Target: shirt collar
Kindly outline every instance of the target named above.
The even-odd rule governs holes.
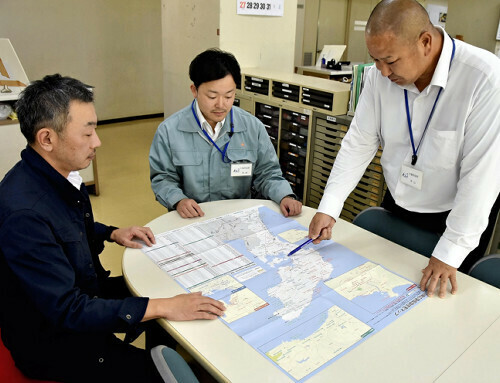
[[[62,198],[73,204],[74,203],[81,200],[82,196],[82,192],[86,195],[85,187],[77,190],[73,186],[68,179],[63,176],[44,159],[29,145],[27,145],[26,149],[21,152],[21,159],[33,170],[37,177],[43,178],[51,187],[58,191]]]
[[[78,171],[71,171],[68,176],[67,179],[76,189],[80,190],[83,179],[82,178]]]
[[[431,81],[424,91],[428,93],[431,89],[431,86],[435,86],[439,87],[446,88],[450,67],[450,61],[453,49],[453,43],[451,37],[445,32],[443,28],[439,26],[435,26],[439,31],[443,37],[443,45],[438,62],[434,71]],[[400,87],[414,93],[420,93],[417,88],[414,84],[408,84],[400,86]]]
[[[443,45],[441,53],[431,81],[430,85],[434,85],[439,87],[446,88],[447,83],[449,74],[450,66],[450,62],[452,54],[453,48],[453,43],[451,37],[446,33],[442,27],[436,25],[436,27],[443,36]]]
[[[202,128],[206,131],[212,136],[214,135],[214,130],[216,135],[219,133],[223,126],[225,122],[225,119],[224,119],[216,124],[215,128],[213,131],[211,125],[207,122],[200,109],[197,100],[195,101],[196,107],[196,112]]]

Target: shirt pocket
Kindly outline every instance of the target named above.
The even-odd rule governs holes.
[[[227,151],[227,155],[228,159],[232,162],[240,162],[238,161],[247,162],[251,162],[255,164],[257,159],[257,150],[247,149],[228,149]]]
[[[199,193],[206,193],[208,189],[208,184],[209,174],[208,163],[203,164],[203,156],[198,152],[191,150],[178,150],[172,152],[172,162],[176,168],[182,182],[181,187],[185,194],[190,198],[198,200],[203,197]]]
[[[172,151],[172,161],[175,166],[196,166],[202,164],[202,158],[199,152],[192,151]]]
[[[450,169],[456,167],[458,159],[459,148],[458,141],[458,131],[441,131],[429,128],[427,132],[427,137],[424,138],[423,151],[422,155],[426,160],[426,167],[433,169]]]

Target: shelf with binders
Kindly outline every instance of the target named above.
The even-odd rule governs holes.
[[[251,111],[253,102],[253,114],[263,123],[270,138],[277,152],[283,175],[288,181],[297,197],[304,202],[307,198],[310,157],[315,149],[311,151],[311,132],[312,116],[314,112],[321,112],[330,117],[346,114],[349,94],[349,85],[318,78],[291,73],[275,72],[260,68],[242,69],[242,87],[236,91],[236,105]],[[250,101],[245,106],[244,101],[246,96]]]
[[[318,113],[314,113],[312,127],[313,132],[311,142],[313,153],[310,160],[310,171],[308,187],[308,197],[305,204],[312,207],[318,207],[320,202],[336,157],[340,149],[342,140],[348,130],[352,118],[348,116],[338,116],[334,117]],[[380,158],[382,151],[379,149],[374,158],[368,166],[364,174],[358,184],[346,200],[340,217],[351,222],[359,212],[370,206],[379,206],[382,200],[385,189],[385,184],[380,163]]]
[[[270,100],[270,101],[277,102],[284,107],[289,108],[306,108],[311,111],[317,111],[332,115],[341,115],[347,113],[347,106],[349,98],[350,86],[347,84],[293,73],[281,72],[277,72],[261,68],[242,68],[243,85],[241,93],[252,97]]]
[[[293,191],[301,201],[304,199],[307,170],[308,147],[310,124],[310,115],[290,108],[282,108],[281,113],[281,133],[280,140],[279,159],[283,175],[289,182]]]

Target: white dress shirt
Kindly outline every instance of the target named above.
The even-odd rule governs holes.
[[[216,124],[215,129],[213,129],[209,123],[206,120],[203,114],[200,109],[197,101],[195,102],[196,106],[196,110],[197,116],[200,122],[200,124],[203,130],[205,130],[215,143],[215,141],[216,141],[225,121],[225,119],[224,119]],[[201,136],[208,142],[211,144],[211,143],[207,138],[202,132],[200,132]]]
[[[80,171],[71,171],[68,175],[67,179],[73,186],[79,190],[80,190],[83,180],[79,172]]]
[[[500,191],[500,59],[491,53],[455,39],[456,51],[450,69],[450,60],[453,46],[451,38],[444,32],[444,42],[440,58],[430,84],[420,93],[414,85],[400,86],[385,78],[374,66],[368,73],[355,116],[343,141],[318,210],[337,219],[341,212],[344,201],[357,184],[380,145],[383,149],[381,162],[386,183],[397,204],[410,211],[430,213],[451,210],[446,223],[447,227],[433,252],[433,256],[454,267],[459,267],[470,251],[477,247],[481,235],[487,225],[491,208]],[[418,160],[414,168],[423,172],[421,191],[401,182],[401,169],[403,164],[410,166],[412,152],[405,107],[404,89],[408,89],[408,99],[415,146],[419,144],[428,118],[440,87],[444,88],[418,151]]]

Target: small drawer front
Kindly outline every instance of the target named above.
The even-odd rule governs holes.
[[[286,83],[275,81],[273,81],[272,88],[272,96],[277,98],[294,101],[294,102],[298,102],[300,93],[300,87],[296,85],[293,85]]]
[[[302,89],[302,100],[301,98],[302,103],[323,109],[327,110],[332,111],[333,105],[334,94],[329,92],[321,91],[304,87]]]
[[[251,92],[268,96],[269,94],[269,80],[256,77],[246,77],[245,75],[245,90]]]

